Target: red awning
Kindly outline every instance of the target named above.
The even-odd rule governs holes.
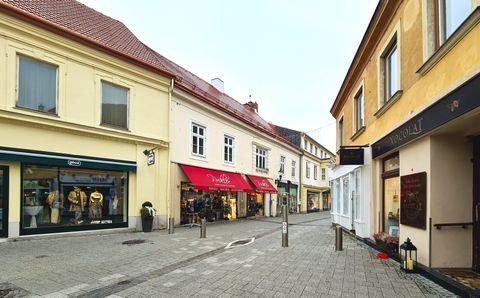
[[[272,185],[268,179],[269,178],[255,176],[247,175],[248,179],[253,183],[255,187],[257,192],[275,193],[277,192],[276,188]]]
[[[252,189],[244,178],[240,174],[209,169],[185,165],[180,165],[192,184],[193,184],[195,189],[202,190],[236,191],[247,192],[252,192]]]

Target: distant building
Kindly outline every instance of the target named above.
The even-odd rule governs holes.
[[[276,130],[279,133],[302,149],[299,166],[300,170],[300,195],[297,202],[293,199],[289,200],[289,208],[290,212],[302,212],[300,213],[314,212],[322,210],[330,210],[331,202],[329,179],[329,167],[334,163],[335,155],[306,133],[279,126],[272,125]]]

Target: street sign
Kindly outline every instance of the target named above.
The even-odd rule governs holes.
[[[151,149],[148,153],[147,158],[147,164],[148,166],[156,164],[155,163],[155,152],[152,150]]]

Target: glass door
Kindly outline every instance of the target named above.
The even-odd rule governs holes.
[[[8,227],[8,171],[8,167],[0,167],[0,237],[7,237]]]

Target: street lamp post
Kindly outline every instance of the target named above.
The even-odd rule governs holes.
[[[284,202],[283,198],[284,197],[280,198],[281,195],[278,191],[277,194],[279,201],[281,198],[282,202],[281,207],[283,220],[282,221],[282,247],[288,247],[288,214],[286,202]],[[277,181],[277,192],[279,188],[279,187],[282,177],[283,172],[279,170],[278,175],[279,179]]]

